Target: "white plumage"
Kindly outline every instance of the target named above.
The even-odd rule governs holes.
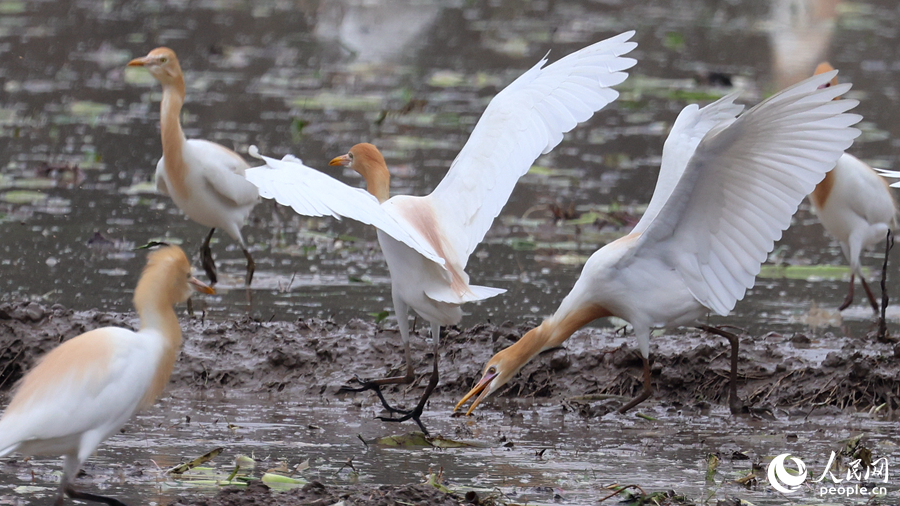
[[[817,89],[834,76],[834,72],[811,78],[774,95],[735,119],[740,109],[730,95],[700,110],[687,106],[676,121],[664,149],[658,183],[647,211],[631,233],[600,249],[590,257],[571,292],[564,299],[555,314],[510,347],[496,354],[487,364],[482,378],[457,407],[481,391],[469,410],[502,385],[538,352],[561,344],[577,329],[598,317],[617,316],[631,323],[644,360],[645,389],[640,396],[621,409],[628,410],[650,394],[649,343],[651,327],[687,324],[709,312],[726,316],[752,285],[763,261],[789,223],[800,202],[828,172],[860,131],[850,127],[862,118],[845,112],[858,104],[853,100],[832,100],[849,89],[849,84]]]
[[[358,145],[331,163],[350,166],[365,176],[373,197],[304,166],[293,156],[280,161],[263,157],[267,165],[247,170],[247,178],[260,188],[261,197],[273,198],[303,214],[345,216],[379,227],[378,238],[391,272],[393,300],[404,342],[408,343],[406,311],[409,306],[432,323],[432,334],[437,344],[440,325],[456,324],[462,316],[459,304],[496,295],[504,290],[469,285],[465,268],[470,255],[508,199],[518,179],[529,170],[534,160],[560,143],[565,133],[619,96],[611,87],[622,82],[636,60],[622,57],[637,45],[629,40],[635,32],[627,32],[579,50],[545,67],[545,57],[493,98],[443,180],[430,195],[422,197],[398,196],[388,199],[386,169],[381,155],[370,145]]]

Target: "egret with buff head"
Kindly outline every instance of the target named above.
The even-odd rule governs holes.
[[[193,291],[213,294],[214,290],[193,277],[187,257],[178,246],[170,246],[149,253],[147,264],[135,289],[134,304],[140,318],[140,329],[136,332],[124,328],[106,327],[87,332],[64,342],[41,358],[17,385],[12,399],[0,419],[0,456],[16,452],[26,455],[63,456],[63,469],[56,506],[63,504],[65,497],[120,506],[124,504],[113,498],[77,491],[72,483],[83,463],[105,439],[116,433],[138,410],[152,405],[167,384],[182,343],[182,334],[173,306],[187,300]]]
[[[180,115],[185,99],[185,86],[184,77],[176,54],[169,48],[161,47],[153,50],[146,56],[131,60],[127,65],[145,67],[162,86],[163,91],[160,109],[160,124],[163,155],[156,167],[156,185],[160,192],[171,197],[176,206],[195,222],[211,228],[201,247],[201,263],[212,284],[217,283],[218,277],[210,246],[211,237],[217,228],[221,228],[240,245],[247,262],[245,285],[250,287],[255,269],[255,263],[241,234],[241,228],[258,200],[258,189],[244,178],[244,173],[249,166],[243,158],[233,151],[213,142],[197,139],[186,139],[181,126]]]
[[[381,419],[400,421],[412,418],[425,431],[419,418],[425,403],[438,382],[440,326],[457,324],[462,316],[461,304],[501,294],[502,289],[471,285],[465,269],[469,258],[507,201],[518,179],[527,173],[535,159],[561,143],[564,134],[617,98],[618,93],[610,87],[623,82],[635,60],[621,56],[637,47],[629,41],[634,32],[627,32],[576,51],[545,67],[546,57],[510,84],[491,101],[443,180],[428,197],[389,196],[390,176],[384,158],[371,143],[356,144],[346,154],[332,159],[331,164],[349,167],[364,177],[368,192],[351,187],[306,166],[290,155],[281,161],[263,156],[266,165],[246,171],[248,179],[258,186],[262,197],[273,198],[303,215],[347,217],[378,227],[377,236],[391,273],[392,297],[405,350],[406,375],[363,382],[360,390],[374,389],[387,411],[405,416]],[[411,308],[431,323],[434,359],[430,381],[413,410],[398,410],[387,404],[379,389],[383,384],[410,383],[415,379],[409,344],[408,312]]]
[[[853,100],[832,100],[850,89],[849,83],[821,89],[837,72],[812,77],[780,92],[739,116],[743,106],[734,104],[737,94],[731,94],[705,107],[690,105],[679,114],[665,143],[658,180],[646,212],[631,233],[601,248],[587,260],[580,276],[555,313],[514,344],[493,356],[484,367],[483,376],[456,406],[456,411],[474,397],[467,414],[513,377],[528,361],[544,350],[560,345],[581,327],[598,318],[617,316],[632,324],[643,362],[643,390],[619,410],[623,414],[651,395],[650,334],[652,327],[686,325],[709,313],[726,316],[755,282],[755,277],[803,198],[819,183],[860,132],[851,126],[862,118],[845,112],[858,104]],[[729,338],[732,344],[732,364],[729,403],[733,412],[741,409],[736,392],[738,340],[735,335],[709,327],[704,328]]]

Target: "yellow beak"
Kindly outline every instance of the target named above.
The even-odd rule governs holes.
[[[194,291],[195,291],[207,294],[216,294],[215,289],[204,283],[192,276],[188,281]]]
[[[141,58],[136,58],[130,61],[127,65],[128,66],[144,66],[146,63],[146,57],[139,57]]]
[[[485,373],[481,379],[459,402],[454,409],[455,412],[472,397],[480,393],[480,394],[471,405],[466,413],[467,416],[471,415],[475,409],[489,393],[488,386],[498,373],[494,372],[495,373]]]
[[[349,154],[346,154],[333,158],[329,163],[330,166],[334,166],[338,165],[345,166],[350,166],[351,160]]]

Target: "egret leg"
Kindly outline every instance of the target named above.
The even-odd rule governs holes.
[[[247,270],[245,280],[245,286],[249,287],[251,284],[253,276],[255,272],[255,262],[252,257],[248,249],[242,246],[242,250],[247,261]]]
[[[64,456],[63,465],[63,474],[56,502],[56,506],[62,506],[64,503],[64,496],[80,500],[104,503],[110,506],[127,506],[123,503],[113,498],[86,493],[78,491],[73,487],[70,480],[77,474],[81,462],[76,455],[69,454]]]
[[[74,489],[70,483],[65,489],[65,494],[71,498],[86,501],[104,503],[110,506],[127,506],[126,504],[114,498],[81,492]]]
[[[634,399],[617,411],[622,415],[651,396],[652,392],[651,375],[650,363],[648,357],[642,355],[643,365],[643,390]]]
[[[206,237],[201,249],[201,264],[209,279],[212,285],[217,283],[216,266],[211,252],[210,243],[212,236],[216,229],[212,228]]]
[[[895,339],[890,339],[887,332],[886,319],[886,310],[889,303],[889,298],[887,290],[887,271],[889,254],[893,246],[894,239],[890,228],[886,233],[885,257],[882,270],[881,285],[882,297],[880,314],[878,320],[878,324],[877,337],[880,342],[895,342]]]
[[[699,325],[698,328],[707,332],[726,338],[731,343],[731,367],[729,385],[729,407],[732,414],[739,414],[745,411],[745,406],[738,396],[737,391],[738,359],[739,341],[739,337],[735,334],[726,331],[720,328],[707,325]]]
[[[440,324],[432,322],[432,332],[434,348],[434,357],[432,373],[428,384],[422,396],[416,406],[410,411],[400,418],[378,417],[381,421],[398,422],[406,421],[410,419],[414,420],[425,435],[429,435],[428,431],[420,419],[420,417],[423,412],[425,404],[433,392],[437,385],[439,380],[439,368],[438,368],[440,344]]]
[[[868,284],[861,273],[859,276],[862,285],[866,293],[870,303],[875,313],[878,314],[879,312],[879,305],[873,293]]]
[[[848,307],[853,302],[854,294],[855,272],[851,272],[851,275],[848,292],[842,304],[838,307],[838,311],[842,311]]]
[[[384,397],[380,386],[396,384],[411,384],[415,379],[414,371],[411,360],[411,350],[409,336],[408,307],[402,300],[394,299],[394,306],[398,321],[398,327],[403,341],[406,365],[406,374],[403,376],[397,376],[373,380],[365,380],[356,376],[352,379],[361,386],[355,387],[343,386],[339,389],[339,393],[348,392],[360,392],[368,390],[372,390],[376,393],[384,408],[390,413],[409,414],[408,410],[391,407]]]

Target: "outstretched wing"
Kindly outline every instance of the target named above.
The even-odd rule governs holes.
[[[259,188],[260,197],[274,199],[280,204],[292,207],[299,214],[309,216],[329,216],[337,218],[346,217],[374,226],[414,249],[427,258],[441,265],[446,263],[419,233],[406,227],[385,211],[374,196],[363,190],[349,186],[319,171],[304,165],[300,160],[290,154],[279,160],[260,155],[256,146],[250,146],[250,155],[265,161],[265,165],[246,169],[246,179]]]
[[[495,218],[506,203],[518,179],[526,173],[539,155],[548,152],[561,142],[564,134],[618,97],[618,92],[610,88],[624,81],[628,74],[623,71],[635,65],[635,60],[620,56],[634,49],[637,43],[627,41],[635,32],[630,31],[579,50],[544,68],[546,57],[493,98],[443,180],[429,196],[446,237],[454,237],[456,253],[464,268],[468,257],[483,238]]]
[[[745,106],[733,103],[739,93],[736,92],[728,95],[702,108],[693,103],[684,108],[678,116],[664,144],[659,175],[651,200],[646,211],[631,233],[642,233],[656,216],[662,206],[666,203],[688,164],[698,145],[707,133],[713,128],[734,120]]]
[[[645,229],[633,251],[633,258],[651,257],[670,265],[677,270],[696,299],[714,312],[724,316],[753,284],[760,267],[803,199],[835,164],[859,133],[853,126],[861,116],[845,113],[858,103],[854,100],[832,100],[850,89],[849,84],[816,89],[833,78],[834,71],[812,77],[769,98],[733,121],[727,120],[710,130],[699,144],[670,195]]]

